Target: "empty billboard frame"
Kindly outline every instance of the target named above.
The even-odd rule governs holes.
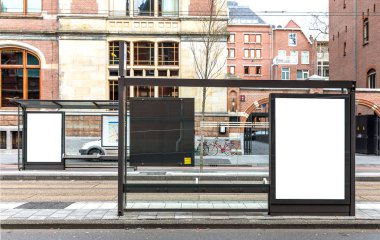
[[[327,94],[308,95],[296,94],[270,94],[270,177],[271,181],[270,188],[269,210],[271,215],[354,215],[354,201],[351,196],[354,195],[354,188],[352,184],[354,176],[352,153],[352,107],[351,96],[347,94],[337,95]]]

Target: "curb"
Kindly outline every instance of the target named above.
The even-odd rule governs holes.
[[[61,221],[53,220],[45,221],[27,220],[23,221],[19,220],[3,220],[0,227],[2,229],[135,229],[139,228],[150,229],[154,229],[158,228],[165,229],[237,229],[380,229],[380,220],[360,220],[356,219],[352,220],[326,219],[321,220],[313,219],[281,219],[225,220],[202,219],[182,220],[117,220],[91,220]]]

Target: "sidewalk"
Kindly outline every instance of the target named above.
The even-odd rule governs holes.
[[[262,181],[264,178],[269,179],[269,173],[266,171],[230,171],[216,170],[214,171],[206,171],[202,173],[196,172],[172,171],[162,171],[158,172],[156,171],[152,172],[148,171],[135,171],[128,172],[128,179],[133,180],[194,180],[195,177],[201,177],[205,180],[229,180],[232,178],[238,178],[242,180],[257,181]],[[117,171],[70,171],[72,170],[58,171],[32,170],[24,171],[11,170],[7,171],[0,171],[0,180],[113,180],[117,181]],[[356,172],[356,181],[380,181],[380,172]]]
[[[0,203],[0,212],[1,228],[5,229],[16,228],[37,228],[41,229],[52,228],[95,228],[99,229],[114,228],[222,228],[226,227],[243,228],[345,228],[380,229],[380,202],[357,202],[356,207],[357,211],[355,217],[303,217],[298,216],[276,217],[268,216],[266,211],[267,203],[259,201],[253,202],[228,202],[224,201],[212,202],[148,202],[137,201],[128,203],[127,208],[132,209],[121,217],[117,217],[116,202],[31,202],[6,202]],[[225,211],[228,206],[233,207],[237,211]],[[190,208],[197,208],[199,211],[189,211]],[[157,211],[157,209],[166,209],[170,211]],[[145,211],[135,211],[141,208]],[[264,212],[253,212],[254,210]],[[208,212],[207,209],[214,209]]]

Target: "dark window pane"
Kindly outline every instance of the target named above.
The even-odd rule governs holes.
[[[159,43],[159,65],[178,65],[178,43]]]
[[[18,145],[19,146],[21,150],[22,148],[22,136],[21,131],[19,135],[17,131],[13,131],[11,132],[12,138],[12,149],[18,149]]]
[[[22,65],[23,63],[23,52],[15,50],[5,50],[1,51],[1,64],[4,65]]]
[[[27,65],[34,66],[39,65],[39,62],[38,58],[31,54],[27,54]]]
[[[2,83],[1,89],[2,93],[2,107],[15,107],[16,105],[10,103],[9,99],[16,98],[23,99],[23,69],[1,69]]]
[[[118,69],[109,69],[109,76],[118,76]]]
[[[118,100],[118,82],[116,81],[110,81],[109,84],[109,100]]]
[[[139,43],[135,43],[134,48],[134,64],[137,65],[154,65],[154,43],[141,42]]]
[[[40,70],[38,69],[28,69],[28,99],[40,99]]]
[[[146,70],[146,76],[155,76],[155,70]]]
[[[134,6],[135,16],[154,16],[154,0],[135,0],[134,3],[135,3]]]
[[[137,97],[152,97],[154,96],[154,92],[152,91],[154,91],[153,87],[149,87],[143,86],[144,87],[139,86],[138,89],[138,93]]]
[[[171,77],[178,76],[179,76],[179,70],[170,70],[170,75]]]
[[[143,76],[143,70],[134,70],[134,76]]]
[[[167,77],[167,70],[159,70],[158,72],[158,76],[163,77]]]
[[[159,90],[159,97],[178,97],[178,88],[176,87],[160,87]]]
[[[0,149],[6,149],[6,131],[0,131]]]

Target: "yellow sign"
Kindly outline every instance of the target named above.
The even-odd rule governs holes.
[[[191,157],[185,157],[184,160],[184,164],[187,165],[191,165],[192,161]]]

